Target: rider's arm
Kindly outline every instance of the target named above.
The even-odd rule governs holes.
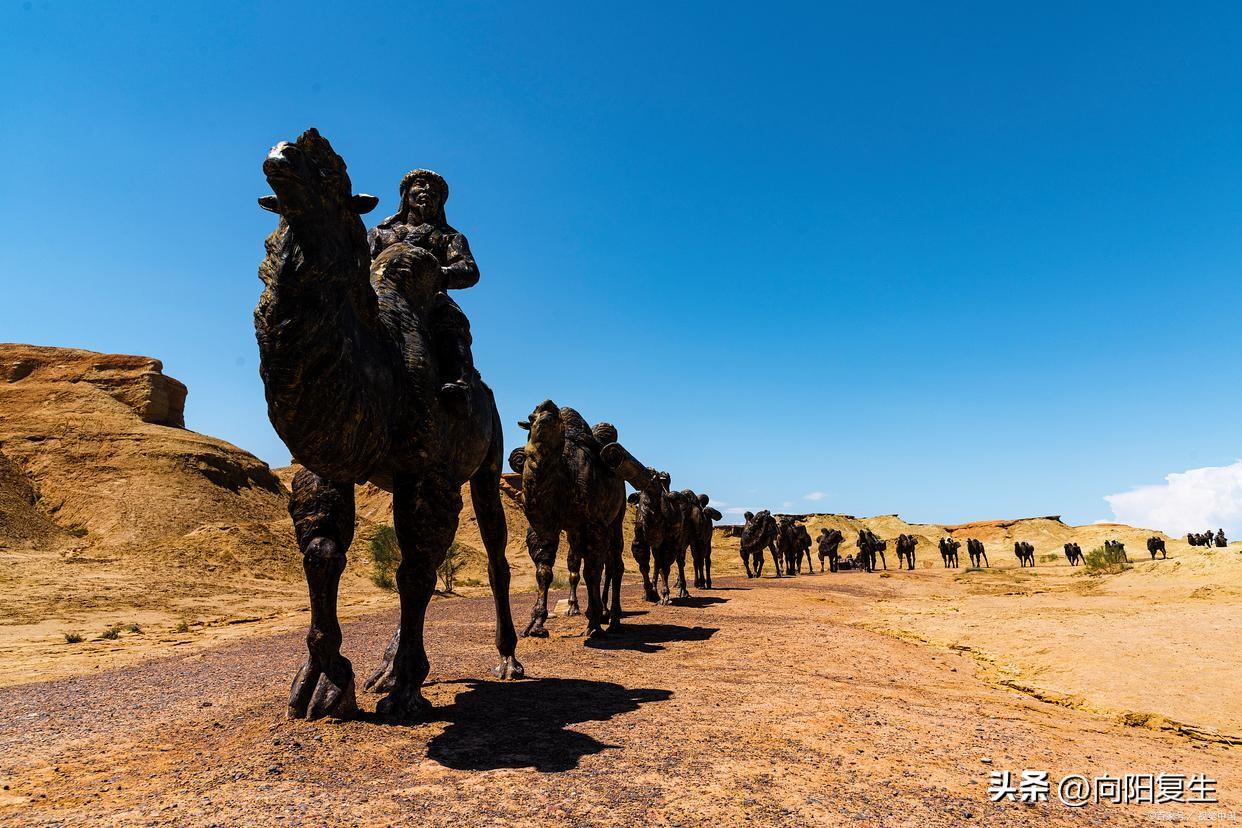
[[[455,233],[449,238],[446,257],[447,266],[442,269],[448,289],[462,289],[474,286],[479,280],[480,274],[465,236],[460,233]]]

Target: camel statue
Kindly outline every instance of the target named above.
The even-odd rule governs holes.
[[[711,551],[713,528],[713,522],[722,518],[722,514],[714,508],[709,506],[710,498],[704,494],[697,494],[687,489],[682,492],[684,501],[687,505],[686,513],[691,542],[690,548],[694,569],[694,585],[696,589],[711,589]]]
[[[968,538],[966,543],[971,567],[976,568],[980,568],[981,564],[990,568],[983,542],[977,539],[972,538]]]
[[[809,532],[804,524],[798,524],[796,528],[795,547],[796,552],[795,571],[801,574],[801,562],[805,559],[808,574],[814,574],[811,551],[814,544]]]
[[[883,562],[883,566],[886,571],[887,567],[884,551],[887,547],[887,542],[878,538],[870,529],[861,529],[856,544],[859,550],[858,563],[866,572],[874,572],[877,554]]]
[[[510,454],[510,466],[522,476],[523,507],[530,526],[527,535],[528,551],[536,569],[537,595],[530,622],[521,635],[546,637],[547,601],[561,532],[565,531],[569,549],[568,556],[585,569],[587,600],[587,638],[603,634],[603,621],[608,620],[610,631],[621,626],[620,588],[612,588],[621,579],[625,493],[625,481],[600,459],[601,443],[598,434],[609,443],[616,443],[616,429],[604,422],[591,429],[578,412],[545,399],[519,426],[529,433],[525,447]],[[576,577],[571,580],[571,610],[576,607]],[[604,598],[610,594],[611,605],[605,610]]]
[[[1118,556],[1128,564],[1129,560],[1123,543],[1114,539],[1104,541],[1104,550],[1111,555]]]
[[[1072,567],[1083,564],[1083,553],[1079,544],[1075,542],[1066,542],[1063,547],[1067,560]]]
[[[509,568],[505,556],[507,532],[498,489],[503,450],[501,426],[492,394],[473,369],[460,381],[454,403],[438,392],[455,377],[443,373],[426,315],[440,304],[446,277],[435,253],[404,241],[387,246],[372,263],[361,215],[376,206],[377,198],[353,193],[344,162],[313,128],[292,143],[280,142],[267,156],[262,169],[275,195],[261,197],[260,205],[280,216],[259,272],[265,287],[254,316],[269,419],[304,472],[295,477],[290,508],[298,529],[311,605],[308,657],[290,688],[290,717],[347,717],[355,713],[353,665],[340,653],[341,633],[337,617],[337,591],[353,522],[353,485],[367,480],[392,493],[395,530],[403,558],[396,573],[401,623],[371,684],[387,694],[376,707],[381,715],[404,717],[428,712],[420,689],[430,669],[423,639],[424,617],[437,580],[436,572],[457,530],[462,484],[468,481],[488,560],[488,573],[496,611],[496,645],[502,659],[493,674],[504,679],[523,676],[509,605]]]
[[[961,546],[961,542],[950,536],[944,536],[938,543],[939,551],[942,557],[943,566],[946,568],[959,568],[959,556],[958,551]]]
[[[1215,546],[1219,548],[1224,548],[1228,546],[1228,542],[1222,527],[1217,532],[1215,538]]]
[[[1025,541],[1015,541],[1014,546],[1015,554],[1019,561],[1021,567],[1035,567],[1035,558],[1033,545]]]
[[[897,538],[895,546],[899,564],[899,569],[903,567],[903,561],[906,565],[907,569],[914,570],[916,565],[915,554],[918,541],[916,537],[903,533]]]
[[[830,572],[837,572],[839,568],[839,547],[845,536],[837,529],[823,528],[817,539],[818,553],[820,564],[820,571],[824,572],[824,559],[828,559]]]
[[[779,520],[776,540],[777,552],[777,570],[788,576],[793,576],[798,574],[797,560],[799,556],[797,524],[794,518],[787,516],[782,516]]]
[[[748,579],[761,577],[764,561],[764,548],[769,549],[775,563],[776,577],[780,577],[781,562],[776,545],[778,526],[776,520],[767,509],[757,513],[745,512],[745,522],[740,543],[740,552]]]
[[[1167,559],[1167,553],[1164,539],[1155,536],[1148,538],[1146,545],[1152,560],[1155,560],[1159,553],[1162,559]]]
[[[646,600],[669,606],[672,599],[668,581],[673,564],[679,563],[681,573],[676,588],[678,598],[690,598],[684,576],[685,550],[692,540],[687,518],[688,508],[684,502],[682,493],[670,491],[671,479],[667,472],[657,472],[651,468],[646,483],[628,498],[635,507],[635,529],[631,552],[642,574]]]

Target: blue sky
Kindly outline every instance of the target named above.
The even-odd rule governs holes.
[[[372,222],[391,212],[402,172],[424,165],[450,181],[449,220],[469,236],[483,281],[457,297],[472,319],[477,364],[496,391],[510,446],[521,440],[514,423],[545,397],[616,424],[633,453],[729,506],[901,514],[911,520],[948,521],[1058,513],[1078,523],[1110,516],[1105,496],[1239,458],[1239,265],[1242,261],[1242,8],[1234,4],[914,4],[453,4],[108,4],[31,1],[0,5],[0,339],[153,355],[189,387],[188,426],[230,440],[279,466],[289,457],[266,421],[252,326],[263,240],[275,221],[253,203],[266,189],[259,166],[268,147],[314,124],[348,161],[356,189],[382,197]]]

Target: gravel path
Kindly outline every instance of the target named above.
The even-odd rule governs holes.
[[[910,825],[1151,824],[1171,807],[991,803],[985,793],[990,770],[1048,769],[1054,781],[1069,773],[1203,772],[1218,778],[1221,805],[1182,807],[1182,819],[1240,811],[1238,751],[1121,724],[1100,716],[1047,704],[983,682],[970,658],[836,623],[852,602],[869,600],[864,576],[817,576],[778,581],[725,580],[681,606],[651,608],[627,590],[628,631],[599,642],[583,642],[581,618],[553,618],[549,640],[522,640],[518,653],[532,679],[506,684],[481,679],[495,661],[489,600],[449,599],[433,602],[427,631],[433,668],[426,696],[437,706],[433,721],[411,724],[383,723],[368,713],[349,723],[290,722],[283,717],[288,682],[302,657],[302,634],[259,635],[202,652],[86,677],[0,689],[0,824],[9,825],[536,825]],[[395,610],[345,625],[345,650],[361,677],[373,666],[395,622]],[[514,617],[526,618],[531,596],[517,595]],[[375,696],[362,695],[363,711],[374,710]]]

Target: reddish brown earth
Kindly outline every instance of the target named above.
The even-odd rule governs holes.
[[[628,632],[597,644],[584,644],[581,618],[553,618],[548,641],[524,640],[518,649],[532,679],[505,684],[481,679],[493,662],[490,609],[482,598],[434,601],[428,631],[433,668],[427,693],[437,708],[434,720],[422,723],[288,721],[284,716],[284,692],[303,649],[298,633],[263,634],[198,652],[84,677],[0,688],[0,823],[7,825],[582,825],[1024,825],[1145,824],[1170,812],[1169,806],[993,805],[985,795],[989,770],[1047,769],[1055,780],[1068,773],[1206,773],[1219,779],[1220,805],[1181,807],[1182,819],[1238,811],[1242,777],[1236,749],[1122,724],[1114,718],[1049,704],[990,682],[972,658],[836,622],[883,582],[854,574],[755,582],[730,578],[685,606],[658,608],[637,604],[630,589]],[[346,650],[362,674],[375,663],[395,618],[386,611],[346,625]],[[529,596],[515,597],[516,613],[524,616]]]

